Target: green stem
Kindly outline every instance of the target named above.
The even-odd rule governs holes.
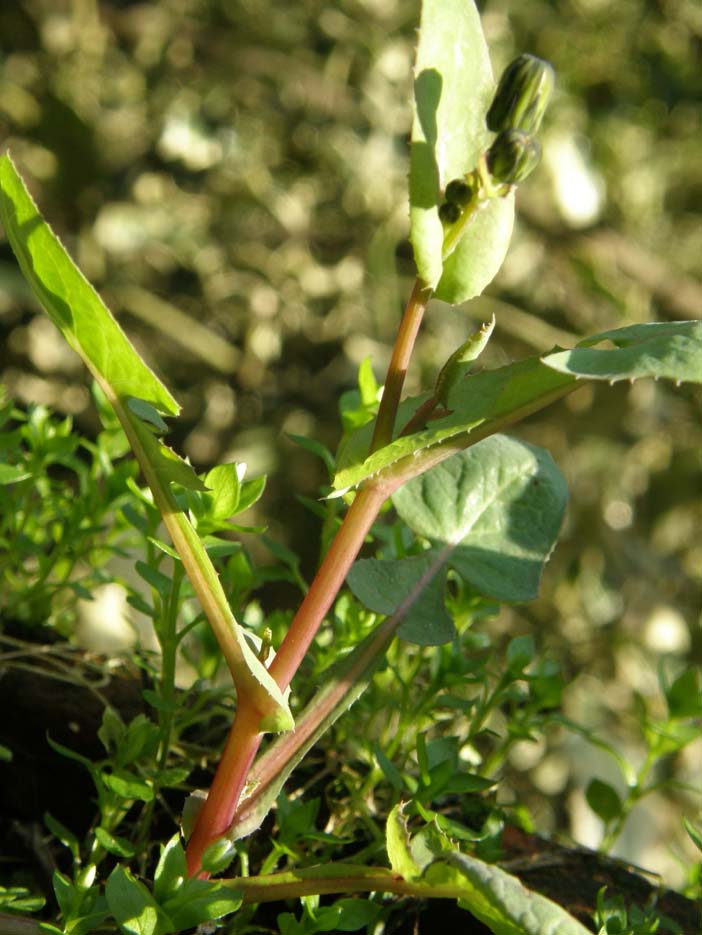
[[[465,898],[466,889],[465,884],[431,884],[418,881],[407,881],[387,868],[340,864],[312,867],[255,877],[226,879],[221,881],[242,895],[244,903],[259,903],[303,897],[307,895],[362,892],[384,892],[410,896],[432,898]]]
[[[161,477],[157,468],[152,462],[141,435],[149,429],[142,428],[106,379],[92,367],[92,372],[118,417],[171,538],[203,610],[211,626],[230,671],[239,698],[247,698],[257,707],[262,718],[283,706],[282,699],[276,699],[277,688],[253,653],[249,651],[232,612],[217,573],[208,554],[197,533],[177,503],[167,481]]]
[[[182,562],[174,561],[169,598],[163,609],[161,631],[158,635],[161,648],[161,685],[160,692],[164,708],[159,712],[160,728],[159,753],[158,765],[160,769],[165,768],[169,752],[175,699],[175,683],[178,642],[177,633],[177,620],[180,601],[180,591],[184,574]]]
[[[385,446],[392,440],[396,417],[406,373],[424,312],[431,295],[431,289],[417,278],[405,309],[395,343],[385,382],[370,449],[371,453]]]

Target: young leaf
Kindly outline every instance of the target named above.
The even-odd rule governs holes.
[[[147,802],[153,801],[154,791],[152,786],[135,774],[125,770],[116,770],[112,772],[102,772],[99,777],[107,787],[118,796],[126,800],[132,799]]]
[[[184,850],[180,842],[180,837],[177,833],[166,844],[161,846],[161,852],[154,876],[153,894],[158,903],[163,903],[181,888],[187,876],[187,869]]]
[[[9,485],[25,479],[31,476],[31,472],[25,470],[22,466],[0,463],[0,485]]]
[[[218,520],[226,520],[238,512],[241,488],[241,482],[246,466],[232,463],[217,465],[205,475],[205,485],[210,489],[204,496],[208,506],[208,514]]]
[[[122,858],[130,858],[134,856],[135,852],[134,846],[129,841],[122,837],[110,834],[107,830],[101,827],[97,827],[94,832],[97,840],[104,849],[109,853]]]
[[[591,809],[605,822],[609,822],[621,815],[621,800],[615,789],[610,785],[599,779],[595,778],[590,781],[586,790],[586,799]]]
[[[113,870],[106,882],[105,893],[110,910],[122,932],[132,935],[157,935],[173,930],[172,926],[166,926],[157,903],[143,884],[134,878],[130,871],[118,865]]]
[[[697,717],[702,714],[702,682],[699,668],[689,668],[682,672],[667,689],[665,695],[670,719]]]
[[[203,923],[210,923],[237,910],[242,902],[241,896],[224,884],[217,881],[208,881],[190,878],[181,889],[164,904],[163,908],[172,922],[174,928],[168,931],[180,931],[193,929]],[[202,931],[206,931],[204,925]]]
[[[416,861],[411,849],[411,841],[407,826],[402,814],[402,804],[393,807],[386,822],[386,847],[390,864],[393,872],[400,875],[407,881],[411,881],[420,877],[423,869]]]
[[[449,182],[475,167],[479,156],[488,147],[491,136],[485,124],[485,116],[495,88],[488,52],[477,10],[472,0],[424,0],[415,68],[415,95],[410,160],[410,235],[419,277],[444,301],[457,303],[479,294],[492,279],[503,261],[511,236],[514,209],[512,196],[492,200],[473,218],[462,239],[444,266],[442,259],[444,232],[438,211],[442,191]]]

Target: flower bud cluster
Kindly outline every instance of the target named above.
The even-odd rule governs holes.
[[[534,169],[540,160],[541,148],[535,136],[539,129],[554,85],[554,74],[552,66],[547,62],[532,55],[522,54],[511,63],[501,76],[494,98],[486,116],[486,122],[489,129],[498,134],[486,155],[487,167],[494,181],[511,185],[524,180]]]
[[[439,210],[439,216],[446,229],[444,244],[444,254],[453,250],[464,228],[480,202],[506,194],[512,186],[526,179],[536,167],[540,159],[541,148],[535,136],[539,129],[554,85],[554,71],[549,63],[532,55],[522,54],[509,65],[501,77],[493,100],[486,116],[487,126],[496,136],[488,150],[482,156],[478,167],[465,175],[448,183]]]

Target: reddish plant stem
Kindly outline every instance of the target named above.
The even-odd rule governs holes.
[[[350,507],[269,669],[281,689],[286,688],[306,653],[361,547],[367,533],[388,494],[384,487],[361,489]],[[208,875],[200,870],[202,857],[207,847],[224,834],[230,826],[252,763],[262,738],[258,730],[261,714],[244,697],[239,699],[239,706],[206,801],[198,815],[193,833],[187,847],[188,875]]]
[[[207,847],[224,834],[230,826],[250,768],[262,738],[258,728],[261,718],[261,713],[243,700],[238,708],[207,797],[197,817],[196,823],[186,851],[188,876],[198,875],[205,878],[210,874],[201,870],[202,858]]]
[[[388,494],[385,485],[381,487],[367,487],[358,492],[345,517],[326,555],[304,600],[295,616],[285,637],[269,668],[271,674],[282,690],[287,687],[305,655],[318,629],[342,586],[348,572],[359,551],[370,528]]]
[[[390,491],[384,484],[376,486],[370,484],[357,493],[268,671],[282,690],[287,688],[340,589],[365,537]],[[189,876],[208,876],[201,868],[202,857],[208,846],[225,834],[231,824],[252,763],[262,738],[258,728],[262,714],[245,697],[239,697],[237,712],[207,798],[199,814],[186,852]],[[417,279],[404,312],[391,358],[371,444],[372,452],[391,441],[405,376],[431,290]]]
[[[431,295],[431,289],[418,278],[415,282],[412,292],[406,306],[398,332],[387,374],[371,443],[371,452],[375,451],[389,443],[393,437],[395,421],[408,366],[425,309]]]

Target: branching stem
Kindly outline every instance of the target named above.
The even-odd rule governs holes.
[[[287,688],[343,584],[344,580],[385,500],[393,490],[386,483],[369,483],[358,492],[333,540],[305,597],[291,623],[290,627],[269,668],[269,672],[282,691]],[[244,694],[239,693],[237,712],[206,801],[199,814],[187,850],[188,871],[190,875],[207,875],[201,868],[202,858],[208,846],[225,834],[232,823],[250,769],[263,736],[259,731],[260,713]],[[418,332],[431,291],[417,278],[409,299],[397,334],[371,444],[372,452],[391,441],[405,377]]]

